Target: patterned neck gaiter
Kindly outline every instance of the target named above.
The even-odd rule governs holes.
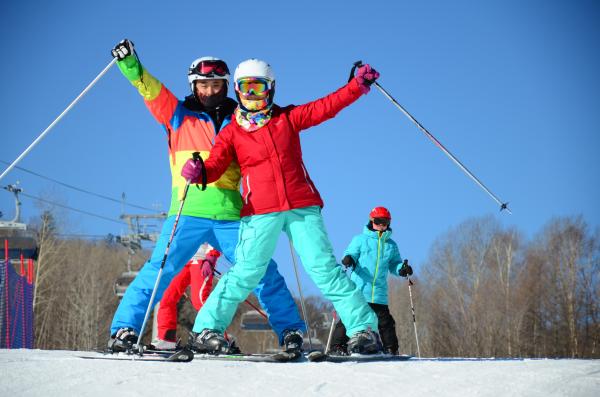
[[[243,110],[238,106],[235,111],[235,115],[237,123],[243,128],[247,131],[254,131],[266,125],[270,121],[272,113],[271,107],[263,110],[250,112]]]

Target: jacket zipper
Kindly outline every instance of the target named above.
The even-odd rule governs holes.
[[[312,193],[315,193],[314,189],[308,178],[308,175],[303,163],[301,164],[303,171],[306,182],[309,186],[311,190]]]
[[[249,196],[249,195],[251,191],[249,180],[249,173],[246,177],[246,182],[247,192],[245,198],[245,202],[246,206],[248,204]]]
[[[376,264],[373,281],[372,284],[372,302],[370,303],[375,303],[374,301],[375,285],[377,277],[380,257],[380,253],[381,241],[382,237],[381,234],[378,238],[377,255]]]

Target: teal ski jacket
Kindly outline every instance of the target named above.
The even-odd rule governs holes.
[[[356,266],[350,277],[363,294],[367,302],[388,305],[388,295],[387,280],[388,272],[397,276],[402,264],[402,259],[397,244],[390,238],[392,231],[388,230],[379,235],[379,232],[370,230],[366,225],[362,233],[354,237],[344,253],[344,256],[349,255],[354,259]]]

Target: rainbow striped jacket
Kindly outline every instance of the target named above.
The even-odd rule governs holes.
[[[183,101],[178,100],[166,87],[143,67],[136,56],[129,56],[116,63],[124,76],[137,88],[150,112],[166,131],[172,181],[172,190],[169,217],[178,211],[186,181],[181,175],[181,170],[186,161],[192,157],[192,153],[198,151],[204,160],[208,158],[217,133],[214,122],[207,113],[194,111],[185,106]],[[219,220],[239,220],[242,203],[240,192],[240,171],[238,163],[233,161],[222,176],[216,181],[208,185],[206,191],[202,191],[191,185],[181,215],[186,215]],[[230,121],[230,115],[222,122],[222,128]]]

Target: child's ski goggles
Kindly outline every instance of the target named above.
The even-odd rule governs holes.
[[[270,80],[262,78],[243,78],[236,81],[236,90],[241,94],[247,96],[247,95],[266,96],[271,88],[273,83]]]
[[[390,223],[390,219],[388,218],[374,218],[373,221],[374,224],[377,225],[389,225]]]

